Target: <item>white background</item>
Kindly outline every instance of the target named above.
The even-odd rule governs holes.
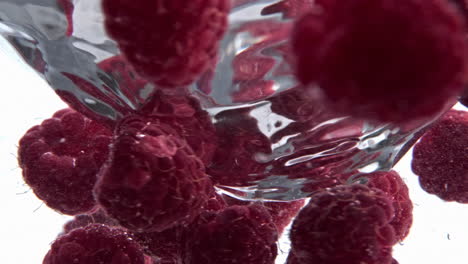
[[[40,264],[51,243],[60,231],[62,225],[69,217],[55,213],[42,204],[22,181],[21,172],[16,163],[17,142],[26,130],[65,106],[43,80],[22,63],[1,38],[0,43],[0,82],[2,93],[0,101],[0,264]],[[409,186],[411,197],[414,203],[414,223],[409,237],[400,245],[394,247],[394,257],[402,264],[468,264],[468,206],[454,203],[447,203],[423,192],[418,185],[417,177],[410,171],[410,154],[404,157],[396,167]]]

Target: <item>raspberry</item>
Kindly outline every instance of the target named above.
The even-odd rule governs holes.
[[[55,113],[52,118],[43,121],[41,125],[34,126],[19,140],[18,158],[19,165],[23,170],[23,177],[25,181],[32,189],[38,198],[42,200],[51,208],[65,214],[73,215],[89,211],[95,207],[95,201],[93,197],[92,190],[96,180],[96,176],[101,166],[107,158],[111,132],[106,128],[95,122],[70,109],[64,109]]]
[[[95,192],[99,203],[111,217],[115,218],[123,226],[134,231],[159,232],[179,224],[188,224],[196,217],[211,194],[210,187],[211,183],[204,171],[204,166],[184,140],[173,130],[165,124],[136,116],[131,116],[122,120],[115,132],[109,160],[104,165],[100,173],[100,178],[95,188]]]
[[[439,121],[437,121],[415,146],[413,151],[412,168],[413,172],[419,176],[419,181],[422,188],[428,193],[437,195],[441,199],[447,201],[455,201],[461,203],[468,203],[468,180],[466,173],[468,170],[468,112],[462,111],[451,110],[444,115]]]
[[[76,229],[67,234],[61,236],[52,244],[51,248],[43,260],[43,264],[60,264],[67,263],[88,264],[92,263],[113,264],[121,263],[130,264],[147,264],[151,263],[149,257],[145,256],[140,246],[130,238],[124,230],[116,228],[112,228],[97,224],[93,224],[85,227]]]
[[[295,200],[297,201],[285,202],[266,202],[256,203],[264,206],[267,210],[271,216],[274,224],[275,224],[279,234],[281,234],[285,228],[297,214],[304,204],[305,200]],[[244,205],[255,204],[256,202],[240,200],[234,198],[227,195],[222,196],[228,205]]]
[[[201,215],[191,228],[186,243],[185,264],[209,264],[214,263],[221,264],[234,262],[249,264],[273,264],[277,253],[277,232],[269,214],[263,206],[253,204],[248,206],[231,206],[217,213],[213,212],[205,213]]]
[[[215,151],[211,165],[207,168],[207,172],[212,178],[214,182],[222,185],[239,186],[248,185],[255,181],[263,178],[262,172],[264,171],[267,165],[256,160],[257,154],[271,154],[271,149],[269,139],[257,128],[257,120],[249,116],[249,109],[233,110],[225,111],[217,115],[215,119],[219,120],[215,125],[217,135],[219,140],[217,148]]]
[[[193,97],[189,96],[187,92],[163,90],[157,90],[150,100],[139,112],[143,114],[159,120],[163,123],[170,124],[173,129],[186,140],[195,153],[206,165],[210,164],[214,154],[217,143],[217,138],[215,129],[207,112],[202,109],[197,99]]]
[[[290,235],[292,246],[292,251],[299,263],[355,264],[365,263],[370,264],[391,264],[391,248],[395,241],[394,231],[390,223],[394,214],[392,202],[383,191],[356,184],[345,186],[340,186],[324,190],[312,196],[308,205],[302,209],[293,223]]]
[[[408,234],[412,225],[413,215],[412,217],[413,206],[409,194],[408,188],[397,172],[393,171],[387,172],[376,172],[365,176],[369,178],[369,180],[367,185],[372,188],[376,188],[381,190],[392,200],[395,214],[390,224],[394,228],[397,241],[402,241]]]
[[[293,50],[297,58],[296,71],[298,79],[304,84],[318,86],[335,110],[358,117],[388,122],[401,123],[431,116],[439,112],[447,102],[460,93],[466,78],[466,48],[464,28],[461,18],[454,8],[442,0],[409,0],[404,2],[393,0],[318,0],[314,9],[297,21],[292,40]]]
[[[67,26],[66,36],[71,36],[73,33],[73,13],[74,9],[73,0],[57,0],[58,5],[62,8],[66,17],[68,25]]]
[[[160,85],[172,87],[191,84],[209,65],[211,58],[216,56],[219,41],[222,37],[227,27],[227,17],[229,10],[229,0],[217,0],[213,1],[205,0],[188,1],[162,0],[141,0],[137,1],[123,0],[103,0],[103,9],[105,16],[105,25],[107,32],[118,44],[120,49],[127,59],[141,75]]]
[[[109,226],[118,226],[118,223],[113,219],[108,216],[102,209],[99,209],[95,212],[94,212],[87,214],[78,215],[74,217],[75,218],[71,220],[66,223],[63,228],[64,233],[68,233],[75,229],[83,227],[86,227],[87,225],[96,223],[97,224],[101,224]]]
[[[184,239],[186,235],[187,229],[182,226],[176,226],[165,230],[161,232],[156,232],[136,233],[135,236],[137,242],[145,248],[147,254],[154,257],[159,259],[161,264],[168,264],[183,263],[182,261],[183,255],[182,255],[184,244]]]

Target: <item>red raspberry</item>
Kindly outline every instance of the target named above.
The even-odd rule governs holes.
[[[260,202],[248,201],[240,200],[226,195],[222,196],[228,205],[247,205],[256,203],[265,207],[270,214],[272,218],[273,223],[275,224],[279,234],[283,232],[285,228],[297,214],[304,204],[305,200],[299,200],[287,202]]]
[[[297,77],[304,84],[318,86],[337,111],[354,115],[358,117],[398,123],[415,120],[436,114],[444,107],[447,102],[461,92],[462,85],[466,80],[466,57],[467,52],[464,29],[461,18],[454,8],[444,0],[409,0],[405,1],[387,0],[318,0],[315,4],[315,8],[297,21],[292,41],[293,50],[297,57]]]
[[[87,264],[95,263],[108,264],[147,264],[151,263],[151,259],[147,256],[145,256],[140,246],[130,238],[126,231],[116,228],[112,228],[97,224],[93,224],[85,227],[76,229],[66,234],[61,236],[52,244],[51,248],[43,260],[43,264],[62,264],[66,263]]]
[[[240,110],[231,110],[220,113],[215,118],[220,121],[215,123],[216,132],[219,140],[211,165],[207,168],[207,172],[212,178],[214,182],[222,185],[235,186],[243,186],[251,184],[254,181],[259,180],[265,177],[262,173],[268,164],[256,160],[258,154],[271,154],[271,149],[269,139],[257,128],[257,120],[249,116],[249,109],[242,109]]]
[[[118,226],[118,223],[113,219],[108,216],[102,209],[98,209],[97,211],[87,214],[79,215],[75,216],[72,220],[69,221],[64,225],[63,230],[64,233],[68,233],[75,229],[85,227],[88,225],[93,224],[101,224],[109,226]]]
[[[467,175],[468,167],[468,112],[451,110],[444,115],[439,121],[437,121],[415,146],[413,152],[412,169],[415,174],[419,176],[419,181],[422,188],[427,192],[433,194],[446,201],[455,201],[461,203],[468,203],[468,179]]]
[[[412,225],[413,217],[412,213],[413,207],[412,202],[409,196],[409,191],[407,186],[397,172],[393,171],[387,172],[377,172],[366,175],[369,181],[367,185],[372,188],[376,188],[382,190],[392,201],[395,215],[390,224],[394,229],[396,240],[401,242],[408,234]]]
[[[139,112],[143,114],[159,120],[163,123],[170,124],[173,129],[186,140],[195,153],[206,165],[210,164],[214,154],[217,143],[217,136],[210,117],[207,112],[202,109],[197,99],[191,96],[189,96],[187,92],[179,90],[157,90],[150,100]]]
[[[186,227],[180,226],[176,226],[165,230],[161,232],[154,232],[136,233],[135,236],[137,242],[144,247],[147,254],[156,258],[160,261],[158,264],[176,264],[183,263],[183,255],[184,243],[187,231]]]
[[[184,140],[173,130],[165,124],[150,119],[135,116],[124,119],[118,126],[111,149],[110,157],[100,172],[100,178],[95,188],[95,192],[99,203],[109,215],[119,221],[121,225],[134,231],[162,231],[176,225],[190,223],[199,213],[211,193],[209,186],[211,182],[204,172],[204,166]]]
[[[65,14],[67,21],[68,24],[66,34],[67,36],[71,36],[73,33],[73,13],[74,9],[73,0],[57,0],[58,5],[62,8]]]
[[[392,247],[395,242],[394,230],[390,223],[394,214],[392,202],[383,191],[356,184],[345,186],[340,186],[324,190],[312,196],[308,205],[302,209],[293,223],[290,235],[292,246],[292,251],[300,263],[354,264],[390,264],[392,260],[391,255]]]
[[[227,17],[229,10],[229,0],[199,0],[187,1],[165,0],[140,0],[136,1],[124,0],[103,0],[103,9],[105,16],[105,25],[107,32],[118,44],[126,58],[140,74],[160,85],[173,87],[192,83],[209,65],[211,58],[216,56],[219,41],[222,37],[227,27]]]
[[[186,241],[185,256],[185,264],[222,264],[235,262],[249,264],[273,264],[277,253],[277,232],[269,214],[263,206],[254,204],[247,206],[231,206],[218,213],[212,212],[202,214],[190,229],[190,233]]]
[[[92,190],[95,183],[97,173],[107,157],[111,133],[108,129],[70,109],[64,109],[55,113],[52,118],[43,121],[41,125],[35,126],[29,129],[19,142],[18,157],[18,162],[23,171],[24,180],[32,189],[39,199],[43,200],[49,207],[64,214],[73,215],[89,211],[95,207],[95,201],[93,197]]]

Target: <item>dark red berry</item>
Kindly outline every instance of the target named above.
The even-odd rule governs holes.
[[[376,188],[382,190],[392,201],[394,209],[394,217],[390,223],[390,225],[394,228],[396,240],[401,241],[408,235],[413,221],[413,214],[412,216],[413,207],[412,202],[409,196],[409,190],[403,180],[396,171],[391,171],[387,172],[376,172],[365,176],[369,179],[367,185],[372,188]]]
[[[217,136],[210,117],[206,111],[202,109],[198,100],[188,94],[188,92],[179,89],[177,90],[157,90],[146,105],[139,111],[140,113],[157,119],[163,123],[169,124],[182,138],[186,140],[197,156],[202,160],[204,164],[209,165],[213,157],[217,143]]]
[[[211,194],[210,188],[211,182],[205,173],[203,164],[188,145],[175,131],[165,124],[146,118],[131,116],[123,120],[118,126],[112,143],[110,157],[103,167],[100,173],[100,178],[96,186],[95,191],[98,201],[110,216],[118,220],[121,225],[134,231],[159,232],[177,225],[188,224],[196,217]]]
[[[231,206],[219,212],[212,212],[201,214],[197,221],[193,225],[186,241],[185,256],[185,264],[230,264],[234,262],[249,264],[273,264],[277,253],[277,232],[270,215],[263,206],[254,204],[247,206]]]
[[[294,221],[291,230],[290,236],[292,244],[292,253],[296,256],[299,263],[355,264],[390,264],[392,260],[391,253],[391,248],[395,242],[394,230],[390,223],[394,215],[392,202],[383,191],[362,185],[355,184],[346,186],[340,186],[324,190],[312,196],[308,205],[302,209]]]
[[[121,229],[108,227],[100,224],[93,224],[85,227],[76,229],[64,235],[58,237],[51,246],[51,248],[43,260],[43,264],[62,264],[66,263],[87,264],[151,264],[151,259],[143,253],[142,248],[133,240],[129,236],[127,232]]]
[[[468,112],[462,111],[451,110],[444,115],[439,121],[437,121],[415,146],[413,151],[412,168],[413,172],[419,176],[419,181],[422,188],[427,192],[433,194],[446,201],[455,201],[461,203],[468,203],[468,179],[467,175],[468,167]]]
[[[404,2],[393,0],[320,0],[315,2],[314,9],[297,21],[292,40],[293,50],[297,57],[296,71],[298,79],[304,84],[318,86],[335,110],[362,118],[399,123],[412,121],[437,114],[452,99],[460,93],[466,78],[466,57],[467,52],[463,22],[456,10],[445,0],[409,0]]]
[[[49,207],[64,214],[73,215],[89,211],[95,207],[95,202],[92,192],[93,187],[97,179],[97,174],[101,166],[107,158],[111,136],[111,132],[103,126],[70,109],[64,109],[55,113],[52,118],[43,121],[41,125],[35,126],[28,130],[19,142],[18,157],[18,162],[23,171],[23,177],[25,181],[32,189],[39,199],[43,200]]]
[[[227,16],[229,9],[229,0],[196,0],[192,1],[160,0],[140,0],[136,1],[124,0],[104,0],[102,4],[105,17],[105,26],[108,34],[118,43],[119,47],[126,58],[140,74],[160,85],[174,87],[189,84],[196,80],[199,74],[206,70],[212,58],[216,56],[219,41],[222,37],[227,27]]]

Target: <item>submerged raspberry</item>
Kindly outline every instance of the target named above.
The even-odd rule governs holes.
[[[97,179],[96,176],[101,166],[106,159],[111,138],[111,132],[103,126],[70,109],[64,109],[55,113],[52,118],[43,121],[41,125],[35,126],[28,130],[19,142],[18,157],[19,164],[23,171],[24,180],[32,189],[39,199],[43,200],[49,207],[62,213],[73,215],[86,212],[94,208],[95,202],[92,192],[93,187]]]
[[[270,215],[263,206],[254,204],[247,206],[231,206],[217,213],[213,212],[202,214],[195,223],[191,227],[190,233],[186,241],[185,254],[185,264],[228,264],[235,262],[247,264],[273,264],[277,253],[277,232]]]
[[[145,256],[140,246],[130,238],[128,234],[122,229],[108,227],[98,224],[93,224],[85,227],[76,229],[71,232],[61,236],[52,244],[51,248],[43,260],[43,264],[62,264],[66,263],[87,264],[95,263],[106,264],[147,264],[151,263],[149,258]]]
[[[392,203],[382,191],[355,184],[347,186],[340,186],[324,190],[312,196],[308,205],[302,209],[296,218],[291,229],[290,237],[292,242],[292,253],[296,256],[299,263],[355,264],[365,263],[370,264],[390,264],[392,260],[391,249],[395,241],[394,230],[390,223],[394,214]]]
[[[225,195],[223,197],[226,201],[228,205],[243,205],[256,204],[263,205],[271,215],[273,223],[275,224],[279,234],[281,234],[287,225],[289,225],[292,219],[296,216],[300,209],[304,206],[305,200],[299,200],[287,202],[261,202],[245,201],[241,200]]]
[[[451,110],[444,115],[439,121],[437,121],[415,146],[413,151],[412,168],[413,172],[419,176],[419,181],[422,188],[427,192],[433,194],[446,201],[455,201],[461,203],[468,203],[468,179],[467,175],[468,167],[468,112]]]
[[[227,28],[227,16],[229,9],[229,0],[195,0],[191,1],[169,0],[140,0],[136,1],[124,0],[103,0],[103,9],[105,16],[105,26],[108,34],[118,43],[119,47],[126,58],[140,74],[160,85],[173,87],[192,83],[208,67],[211,59],[217,55],[218,43]]]
[[[463,23],[457,11],[444,0],[409,0],[405,1],[389,0],[318,0],[313,10],[298,20],[292,40],[293,50],[297,57],[297,77],[304,84],[318,86],[336,110],[358,117],[398,123],[414,120],[433,115],[440,111],[448,101],[460,93],[465,79],[467,53]]]
[[[263,154],[271,154],[271,149],[269,139],[257,128],[257,120],[249,116],[249,109],[241,110],[224,111],[216,116],[217,121],[215,124],[216,132],[219,142],[214,154],[212,163],[207,169],[207,173],[211,176],[214,182],[222,185],[241,186],[250,184],[254,181],[265,177],[261,174],[265,169],[267,165],[256,160],[257,156]]]
[[[119,124],[112,144],[110,156],[100,173],[100,178],[96,186],[95,191],[98,201],[110,216],[118,220],[121,225],[135,231],[162,231],[178,224],[188,224],[196,217],[211,194],[210,187],[211,183],[208,177],[204,172],[204,167],[202,163],[183,139],[176,132],[166,125],[155,120],[135,116],[126,118]]]
[[[198,100],[188,94],[188,92],[180,90],[173,91],[163,90],[157,90],[149,101],[140,111],[140,113],[157,119],[163,123],[169,124],[182,138],[186,140],[197,156],[202,160],[205,165],[209,165],[213,157],[217,143],[217,136],[210,117],[206,111],[202,109]]]
[[[409,192],[408,188],[402,179],[396,171],[391,171],[387,172],[378,172],[367,175],[366,176],[369,180],[367,185],[372,188],[376,188],[382,190],[392,201],[394,209],[394,217],[390,223],[390,225],[394,228],[396,240],[401,242],[408,234],[412,225],[413,217],[412,213],[413,209],[412,201],[409,196]]]

